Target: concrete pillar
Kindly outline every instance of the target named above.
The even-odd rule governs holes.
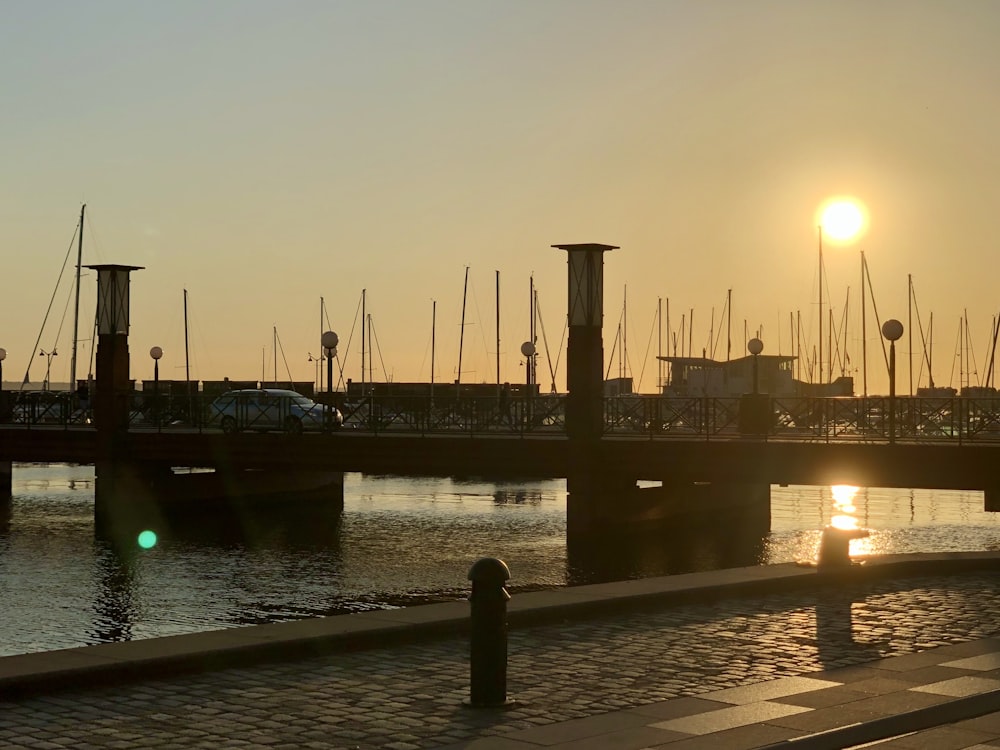
[[[592,243],[555,245],[553,247],[567,251],[568,265],[568,318],[566,431],[570,439],[578,442],[599,439],[603,433],[604,424],[603,403],[603,253],[618,248],[614,246]]]
[[[996,487],[989,487],[984,490],[984,512],[1000,512],[1000,488]]]
[[[635,481],[612,473],[612,468],[596,465],[592,447],[602,437],[604,428],[603,373],[603,253],[618,248],[609,245],[586,243],[552,246],[567,251],[568,277],[568,320],[566,432],[572,446],[571,464],[567,478],[567,533],[571,535],[586,534],[599,530],[608,513],[607,502],[609,497],[629,492]]]
[[[129,273],[141,267],[114,265],[96,265],[87,267],[96,271],[98,276],[96,374],[95,391],[93,395],[94,417],[97,434],[97,459],[95,463],[95,520],[98,532],[104,534],[131,533],[130,507],[139,504],[145,493],[141,491],[145,483],[140,470],[128,461],[127,429],[131,394],[129,371],[128,331],[129,327]]]
[[[0,461],[0,508],[9,507],[12,500],[12,487],[13,465],[12,461]]]

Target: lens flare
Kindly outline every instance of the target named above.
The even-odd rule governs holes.
[[[157,544],[157,536],[155,532],[151,530],[144,530],[138,535],[137,540],[138,545],[143,549],[151,549]]]

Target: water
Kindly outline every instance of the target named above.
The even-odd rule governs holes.
[[[992,550],[1000,548],[1000,518],[982,511],[981,492],[862,489],[855,495],[828,487],[773,487],[771,530],[701,527],[611,541],[599,549],[567,549],[565,529],[566,491],[564,480],[505,482],[346,475],[343,514],[290,518],[196,519],[174,529],[160,529],[156,546],[145,551],[136,544],[123,553],[95,538],[93,520],[94,480],[92,467],[61,465],[15,465],[14,496],[9,518],[0,519],[0,595],[5,607],[0,623],[0,655],[6,655],[461,598],[468,596],[467,569],[480,556],[500,557],[512,568],[511,592],[741,565],[765,564],[815,558],[820,530],[837,516],[850,516],[871,535],[852,542],[852,554],[926,551]]]

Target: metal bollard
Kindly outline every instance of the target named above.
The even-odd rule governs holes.
[[[507,697],[506,688],[507,654],[507,601],[511,598],[504,585],[510,577],[509,568],[503,561],[495,558],[481,558],[472,565],[468,574],[472,589],[469,599],[471,606],[470,651],[470,697],[463,703],[470,707],[502,707],[511,705],[515,701]]]

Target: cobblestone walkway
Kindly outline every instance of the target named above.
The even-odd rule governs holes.
[[[508,692],[518,703],[504,711],[466,709],[461,701],[468,696],[468,642],[450,639],[135,684],[0,702],[0,748],[184,748],[296,748],[336,748],[410,750],[456,746],[473,739],[776,678],[864,663],[877,659],[990,636],[1000,632],[1000,575],[976,574],[845,586],[841,589],[727,600],[713,604],[692,604],[511,631],[509,639]]]

